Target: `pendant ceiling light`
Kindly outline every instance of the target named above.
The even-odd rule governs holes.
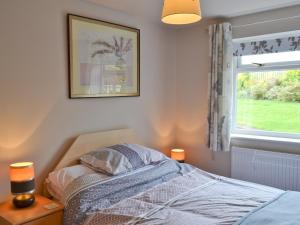
[[[162,22],[166,23],[167,24],[173,24],[177,25],[194,23],[200,21],[202,17],[201,16],[200,0],[164,0],[164,3],[162,17]]]

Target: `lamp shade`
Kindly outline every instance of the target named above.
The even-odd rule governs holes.
[[[201,18],[201,13],[200,0],[164,0],[164,3],[162,15],[162,22],[166,23],[167,24],[173,24],[177,25],[194,23],[200,21],[202,17]]]
[[[185,158],[185,150],[181,149],[172,149],[171,152],[171,158],[174,160],[181,161],[179,162],[184,162]]]
[[[11,188],[11,192],[14,196],[13,199],[13,203],[15,207],[20,208],[24,208],[29,206],[33,204],[35,201],[34,193],[35,189],[34,171],[34,167],[32,162],[20,162],[22,163],[17,163],[11,164],[9,168],[10,178]]]
[[[34,178],[34,170],[33,163],[31,162],[24,162],[20,163],[15,163],[10,165],[10,180],[15,182],[19,182],[26,181],[30,180]]]
[[[34,167],[32,162],[24,162],[20,163],[15,163],[10,165],[10,173],[11,189],[12,194],[27,193],[34,191]]]

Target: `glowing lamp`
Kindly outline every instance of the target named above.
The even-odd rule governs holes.
[[[185,24],[189,24],[197,22],[201,20],[202,18],[201,13],[200,0],[164,0],[163,10],[162,15],[162,22],[168,24],[180,25]]]
[[[23,162],[21,163],[15,163],[10,165],[10,170],[11,192],[13,195],[13,204],[18,208],[22,208],[27,207],[33,204],[35,200],[34,193],[35,189],[34,172],[34,167],[32,162]]]
[[[177,161],[181,163],[184,163],[185,159],[185,150],[181,149],[172,149],[171,152],[171,157],[172,159]]]

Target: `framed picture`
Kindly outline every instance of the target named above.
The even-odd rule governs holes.
[[[68,29],[69,51],[69,92],[70,98],[87,98],[110,97],[140,96],[140,33],[139,29],[124,26],[102,21],[74,15],[68,13]]]

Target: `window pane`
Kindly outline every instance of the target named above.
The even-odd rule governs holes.
[[[299,70],[271,71],[272,72],[255,72],[239,73],[237,79],[237,119],[236,124],[239,129],[271,131],[290,133],[300,133],[300,67]]]
[[[289,62],[296,61],[300,61],[300,51],[295,51],[291,52],[273,53],[257,55],[242,56],[241,59],[241,64],[244,65],[248,65],[256,63],[263,64],[272,63]]]

